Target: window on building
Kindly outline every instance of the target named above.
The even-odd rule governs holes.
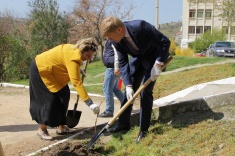
[[[211,31],[211,26],[204,26],[204,32],[209,31]]]
[[[206,9],[205,12],[205,17],[208,18],[212,17],[212,10],[210,9]]]
[[[196,17],[196,10],[190,10],[189,13],[189,17]]]
[[[199,18],[203,18],[204,16],[203,17],[204,10],[202,9],[198,9],[197,12],[197,17]]]
[[[203,26],[197,26],[196,29],[196,33],[198,34],[203,33]]]
[[[189,32],[187,33],[195,33],[195,26],[189,26]]]
[[[235,34],[235,26],[231,26],[230,29],[231,27],[230,32],[231,34]]]
[[[204,4],[205,0],[197,0],[198,3],[200,3]]]
[[[223,26],[222,28],[223,32],[225,32],[227,35],[229,31],[229,27],[227,26]]]

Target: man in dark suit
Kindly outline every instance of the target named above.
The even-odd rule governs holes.
[[[160,32],[152,25],[143,20],[136,20],[123,22],[119,19],[115,17],[108,17],[103,20],[100,27],[101,33],[102,36],[108,38],[110,42],[114,45],[117,51],[120,71],[124,83],[126,87],[123,101],[121,105],[122,107],[129,99],[133,98],[134,92],[138,89],[141,84],[141,82],[145,82],[149,77],[153,81],[141,92],[140,97],[141,95],[140,124],[140,132],[137,138],[136,143],[138,143],[148,133],[148,129],[150,126],[152,106],[153,106],[153,89],[157,78],[160,74],[161,70],[161,67],[167,59],[169,55],[169,51],[170,43],[169,39]],[[130,117],[133,105],[130,105],[120,116],[118,121],[118,125],[114,127],[109,129],[109,132],[117,132],[130,129]],[[128,53],[131,56],[128,59]]]

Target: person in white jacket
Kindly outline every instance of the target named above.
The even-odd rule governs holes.
[[[124,94],[122,92],[118,87],[118,83],[120,79],[120,74],[118,64],[118,59],[115,47],[108,42],[107,42],[105,46],[105,48],[103,56],[103,64],[108,68],[106,68],[104,81],[103,90],[105,96],[106,104],[106,108],[104,112],[98,115],[100,117],[113,117],[114,109],[114,94],[120,102],[121,103],[122,102],[124,98]]]

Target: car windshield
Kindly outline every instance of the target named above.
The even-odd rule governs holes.
[[[234,48],[235,47],[235,43],[231,42],[217,42],[215,46],[216,47],[230,47]]]
[[[230,42],[217,42],[215,46],[216,47],[230,47],[231,46]]]

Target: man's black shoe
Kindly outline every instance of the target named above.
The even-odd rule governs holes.
[[[142,131],[142,129],[139,133],[139,134],[136,140],[136,143],[139,143],[142,139],[143,138],[147,136],[148,131]]]
[[[100,117],[113,117],[113,114],[109,114],[105,112],[102,113],[97,116]]]
[[[130,130],[130,126],[126,125],[118,125],[112,128],[110,128],[109,127],[108,132],[114,133],[123,131],[127,131]]]

